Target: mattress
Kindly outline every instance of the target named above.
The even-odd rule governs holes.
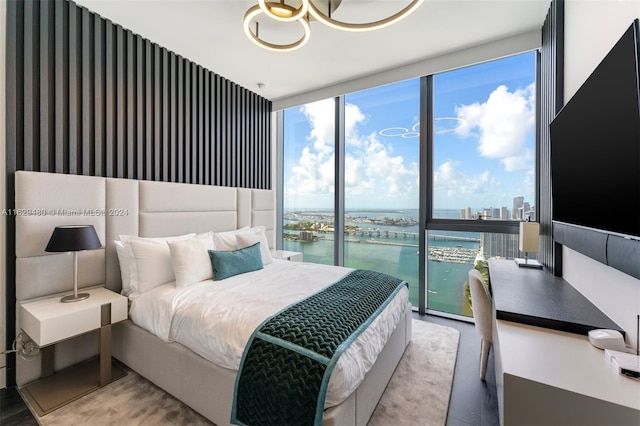
[[[353,269],[348,268],[275,259],[272,263],[259,270],[216,281],[207,280],[184,288],[178,288],[172,283],[161,286],[141,295],[131,302],[130,317],[134,323],[168,342],[178,342],[209,361],[228,369],[237,370],[246,344],[253,332],[265,319],[299,300],[319,291],[338,280]],[[329,382],[325,407],[337,405],[349,396],[361,383],[408,307],[408,289],[404,287],[372,323],[340,357]]]

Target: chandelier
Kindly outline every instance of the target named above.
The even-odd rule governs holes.
[[[350,23],[337,20],[331,16],[342,0],[298,0],[301,6],[295,7],[287,4],[286,0],[274,1],[258,0],[258,4],[250,8],[245,14],[243,22],[243,28],[248,38],[259,46],[273,51],[289,51],[297,49],[305,45],[310,37],[310,19],[314,19],[330,27],[345,31],[368,31],[383,28],[391,25],[409,15],[422,4],[424,0],[413,0],[404,8],[398,12],[381,20],[365,23]],[[266,41],[260,37],[258,21],[252,26],[253,21],[262,13],[274,20],[284,22],[298,22],[303,30],[303,34],[297,41],[287,44],[279,44]]]

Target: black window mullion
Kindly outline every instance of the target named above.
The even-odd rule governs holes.
[[[334,205],[334,264],[340,266],[344,266],[344,212],[345,200],[344,193],[345,171],[345,96],[343,95],[335,98],[334,146],[335,158],[335,167],[334,192],[335,196]]]

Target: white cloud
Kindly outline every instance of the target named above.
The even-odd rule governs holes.
[[[531,155],[526,152],[527,137],[535,129],[535,109],[534,84],[510,93],[506,86],[502,85],[495,89],[489,96],[486,102],[460,106],[455,109],[459,118],[468,124],[456,130],[457,134],[464,137],[473,136],[478,139],[478,149],[481,156],[491,159],[500,159],[507,171],[525,170],[530,167]]]
[[[360,207],[373,206],[382,207],[391,202],[404,202],[404,205],[415,205],[419,170],[418,164],[414,162],[410,163],[400,155],[395,155],[392,148],[381,143],[376,132],[366,135],[361,134],[360,129],[367,119],[358,106],[348,103],[345,107],[345,131],[347,151],[345,157],[345,191],[351,205]],[[334,178],[333,101],[319,101],[301,108],[311,124],[311,131],[307,138],[309,145],[304,148],[297,164],[291,168],[293,173],[287,184],[287,191],[299,195],[327,194],[333,192]]]
[[[302,106],[301,110],[313,125],[308,140],[313,141],[313,146],[316,151],[328,154],[332,153],[334,149],[334,103],[333,99],[327,99]]]
[[[468,175],[456,168],[461,164],[459,162],[448,160],[437,168],[434,172],[434,191],[441,197],[452,197],[458,200],[463,200],[468,201],[469,197],[480,195],[486,191],[487,185],[490,181],[490,174],[486,170],[477,175]],[[447,201],[446,205],[451,204]]]

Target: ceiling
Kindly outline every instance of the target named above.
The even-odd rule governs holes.
[[[542,28],[551,0],[427,0],[410,16],[387,28],[366,32],[346,32],[330,28],[316,21],[311,21],[311,37],[307,45],[293,52],[273,52],[256,46],[243,34],[242,23],[246,10],[258,2],[250,0],[74,0],[80,5],[244,87],[274,101],[424,60],[455,51]],[[410,0],[343,0],[333,18],[351,22],[362,22],[381,19],[398,11],[408,4]],[[261,36],[292,43],[300,33],[296,23],[270,23],[261,18]]]

